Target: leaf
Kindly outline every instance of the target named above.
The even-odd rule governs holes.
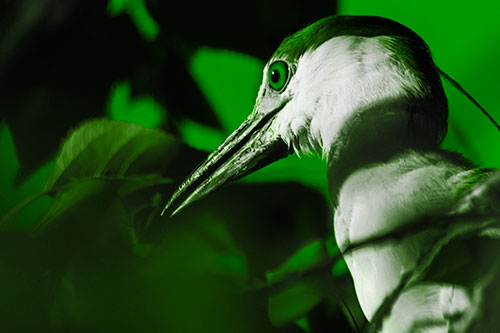
[[[144,0],[109,0],[107,10],[110,15],[115,16],[124,12],[128,14],[136,27],[138,31],[145,40],[151,41],[155,40],[159,32],[159,27],[157,22],[156,22],[148,11],[143,1]]]
[[[148,187],[166,184],[172,182],[168,179],[162,178],[156,175],[147,175],[140,177],[122,177],[118,178],[108,177],[93,177],[74,180],[56,190],[57,195],[53,203],[41,218],[37,226],[37,231],[42,231],[56,221],[74,213],[75,209],[83,208],[93,210],[95,214],[99,214],[106,207],[106,203],[120,199],[125,196]]]
[[[286,324],[290,324],[311,313],[322,302],[328,302],[332,305],[330,314],[341,315],[342,309],[341,305],[339,301],[345,299],[347,290],[353,289],[345,283],[352,284],[351,280],[344,277],[337,279],[332,278],[329,268],[324,267],[322,268],[305,274],[299,278],[283,283],[278,287],[274,287],[269,297],[268,304],[268,312],[270,320],[275,326],[282,326]]]
[[[311,332],[310,325],[309,321],[307,317],[303,317],[296,321],[295,324],[301,328],[306,332]]]
[[[10,226],[14,226],[14,230],[20,231],[26,228],[26,224],[33,224],[33,219],[27,223],[24,221],[20,221],[16,220],[21,212],[24,208],[37,199],[41,197],[46,193],[42,192],[39,192],[27,197],[25,200],[24,200],[19,203],[15,206],[6,214],[0,219],[0,227],[2,231],[6,230]],[[29,227],[26,229],[30,229]]]
[[[165,112],[162,107],[152,96],[148,95],[139,96],[134,98],[131,97],[131,85],[129,81],[119,81],[114,83],[111,89],[107,105],[107,114],[112,120],[123,121],[139,124],[145,127],[152,128],[157,128],[165,122]]]
[[[0,187],[2,190],[0,196],[0,226],[5,224],[4,222],[17,216],[19,212],[23,212],[17,217],[18,231],[24,228],[34,224],[49,206],[52,200],[49,196],[43,196],[42,190],[53,166],[53,161],[49,161],[29,175],[22,183],[16,185],[16,174],[18,175],[20,171],[20,166],[11,132],[5,123],[0,123],[0,156],[2,156],[2,162],[0,166]],[[26,204],[33,202],[29,209],[23,209]]]
[[[334,265],[332,268],[332,274],[335,278],[336,277],[348,274],[348,268],[346,263],[344,259],[339,259]]]
[[[92,179],[88,180],[72,182],[71,186],[67,186],[67,189],[58,193],[55,200],[39,221],[38,230],[44,229],[58,219],[62,219],[66,216],[74,213],[76,207],[85,207],[85,209],[94,211],[94,214],[101,214],[101,210],[95,203],[106,206],[109,204],[108,200],[115,200],[110,191],[112,188],[102,181],[97,179]]]
[[[300,249],[294,254],[283,264],[275,270],[266,272],[267,281],[271,284],[277,283],[291,274],[304,272],[324,263],[330,259],[323,240],[316,240]]]
[[[101,179],[119,182],[119,187],[118,192],[119,196],[123,196],[144,188],[149,187],[166,184],[172,183],[172,180],[167,178],[163,178],[158,175],[154,174],[151,174],[138,177],[123,177],[114,179],[109,177]]]
[[[105,175],[120,176],[126,175],[128,170],[134,162],[150,150],[161,150],[164,154],[171,155],[175,153],[179,147],[175,140],[169,135],[158,130],[148,129],[136,124],[119,122],[102,119],[97,119],[86,122],[71,133],[64,143],[57,157],[54,169],[47,182],[45,189],[47,191],[64,184],[71,178],[96,177]],[[163,160],[169,156],[162,156]]]
[[[243,178],[241,181],[251,183],[274,182],[297,182],[303,184],[320,192],[328,200],[329,196],[328,191],[328,184],[326,176],[327,172],[327,166],[326,161],[317,156],[312,155],[299,157],[295,155],[291,155],[259,170]]]
[[[246,278],[248,275],[248,270],[247,263],[244,256],[242,252],[234,252],[232,253],[224,254],[220,254],[213,257],[212,262],[214,272],[223,275]]]
[[[321,302],[327,299],[333,299],[335,305],[339,303],[340,294],[345,294],[345,273],[342,269],[342,274],[332,274],[331,264],[332,257],[336,257],[340,254],[334,245],[330,244],[332,237],[325,240],[317,240],[309,243],[297,251],[283,264],[275,270],[266,272],[267,280],[274,292],[269,296],[268,310],[270,319],[273,325],[280,326],[291,323],[309,314]],[[336,267],[345,262],[340,259],[335,266],[333,272],[338,273]],[[341,308],[336,305],[334,310],[341,314]],[[341,293],[339,289],[344,289]]]
[[[233,130],[245,119],[252,110],[262,78],[262,71],[264,67],[264,63],[258,59],[251,56],[233,51],[203,47],[197,50],[197,52],[191,57],[189,65],[189,72],[196,81],[224,127],[225,134],[229,134]]]
[[[269,316],[273,325],[280,326],[299,319],[322,300],[323,296],[320,290],[312,283],[299,282],[280,293],[270,296],[268,306]]]
[[[186,119],[179,123],[178,126],[180,132],[183,140],[183,142],[196,149],[207,151],[211,151],[215,149],[224,139],[224,134],[220,131],[213,128],[191,120],[190,119]]]

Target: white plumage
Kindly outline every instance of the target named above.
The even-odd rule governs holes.
[[[359,115],[359,111],[375,102],[387,99],[394,100],[410,91],[416,94],[423,94],[424,87],[420,86],[420,81],[406,69],[384,45],[391,38],[385,36],[372,38],[353,36],[340,36],[327,41],[314,50],[307,52],[296,61],[296,71],[283,95],[294,97],[278,115],[273,125],[285,142],[295,144],[296,151],[309,152],[321,148],[322,153],[327,156],[338,139],[339,132],[349,118]],[[380,113],[385,111],[394,113],[393,109],[373,111]],[[301,141],[302,137],[307,137],[307,141]],[[279,59],[270,59],[270,63]]]

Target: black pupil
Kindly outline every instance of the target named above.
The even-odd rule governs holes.
[[[272,82],[276,83],[278,82],[280,78],[280,74],[278,70],[274,69],[275,70],[272,70],[271,74],[271,78]]]

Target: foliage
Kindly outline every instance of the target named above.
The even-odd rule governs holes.
[[[15,326],[19,306],[34,296],[37,301],[32,312],[24,312],[35,319],[18,328],[29,330],[37,326],[50,330],[122,327],[137,327],[150,320],[167,331],[175,327],[187,331],[197,331],[202,327],[211,327],[215,331],[232,331],[244,323],[251,330],[273,330],[271,323],[278,327],[292,323],[305,315],[324,298],[322,284],[330,274],[328,269],[307,277],[307,283],[300,280],[283,281],[287,276],[313,269],[319,264],[325,264],[329,256],[321,240],[308,244],[281,267],[266,276],[276,276],[267,282],[262,280],[265,272],[286,258],[288,251],[315,235],[322,235],[318,229],[303,239],[293,239],[299,235],[282,230],[291,222],[306,227],[295,210],[278,224],[272,212],[287,209],[289,199],[272,201],[290,191],[290,186],[274,185],[270,188],[241,186],[235,193],[215,195],[213,202],[193,208],[182,217],[160,220],[159,209],[166,198],[163,194],[173,191],[168,171],[188,149],[177,140],[161,131],[145,128],[135,124],[95,118],[84,123],[70,133],[59,151],[52,171],[42,192],[54,198],[51,204],[33,226],[21,228],[16,215],[23,209],[31,209],[28,201],[3,218],[1,236],[6,240],[18,238],[15,242],[7,241],[9,251],[4,252],[2,260],[10,273],[3,276],[3,286],[12,286],[14,276],[21,274],[23,278],[17,281],[18,289],[11,289],[3,313],[13,313],[11,322],[4,323]],[[326,206],[321,196],[310,193],[300,186],[292,185],[292,192],[304,194],[295,199],[300,210],[306,201],[318,210],[314,213],[320,221],[326,217]],[[129,301],[120,301],[124,295],[137,301],[140,297],[150,311],[141,311]],[[101,311],[116,304],[129,305],[117,308],[119,315],[102,316]],[[234,297],[241,298],[229,317],[220,311],[232,303]],[[230,225],[242,211],[246,217],[242,226]],[[245,204],[250,197],[262,208],[258,212]],[[239,209],[229,212],[222,207],[221,202],[230,202]],[[283,285],[268,299],[266,295],[278,281]],[[276,242],[290,241],[280,249],[272,249]],[[33,286],[30,292],[19,292],[26,285]],[[264,252],[274,250],[275,254],[263,259]],[[164,318],[162,311],[176,313]],[[202,322],[192,325],[191,316]],[[269,300],[269,318],[264,311]],[[150,172],[166,169],[163,175]],[[291,304],[304,304],[297,308],[290,308]],[[312,300],[308,288],[314,289]],[[266,224],[277,224],[274,230]],[[26,272],[25,265],[35,272]],[[38,314],[41,305],[46,310]],[[216,304],[207,309],[206,303]],[[128,311],[140,311],[134,315]]]
[[[171,12],[158,9],[149,14],[150,5],[140,1],[110,1],[106,8],[86,2],[73,0],[60,7],[59,22],[52,14],[55,9],[48,1],[41,1],[37,12],[26,23],[25,34],[1,26],[6,37],[1,42],[0,74],[2,79],[2,121],[0,145],[5,162],[1,176],[3,193],[0,236],[3,250],[0,256],[2,304],[0,311],[4,329],[14,331],[141,331],[145,330],[208,332],[300,330],[293,322],[308,313],[308,307],[273,326],[267,312],[268,295],[273,287],[264,280],[266,271],[275,268],[299,247],[328,233],[329,220],[325,198],[299,184],[238,185],[221,192],[172,219],[160,219],[159,210],[180,180],[206,155],[181,143],[205,150],[212,150],[251,108],[263,65],[263,61],[228,50],[223,54],[207,47],[193,54],[158,27],[173,20],[157,15]],[[291,180],[294,173],[294,162],[288,162],[268,172],[262,171],[260,182]],[[24,14],[20,2],[3,10],[7,23]],[[282,216],[276,213],[288,210],[290,192],[297,193],[294,210]],[[300,25],[276,30],[276,40]],[[232,104],[220,93],[233,88]],[[220,81],[206,85],[213,69]],[[40,31],[45,47],[39,47],[34,31]],[[323,185],[324,172],[310,180]],[[319,224],[308,225],[310,214]],[[47,81],[39,85],[37,77],[47,77]],[[49,30],[39,19],[52,23]],[[233,212],[223,208],[228,205],[236,208]],[[256,211],[248,202],[262,207]],[[200,128],[211,135],[199,135]],[[279,311],[279,301],[272,308]],[[140,36],[130,27],[132,22]],[[100,50],[99,56],[89,50]]]

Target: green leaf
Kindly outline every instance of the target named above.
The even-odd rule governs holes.
[[[136,177],[119,177],[121,178],[106,177],[101,179],[111,181],[117,182],[119,186],[118,191],[119,196],[123,196],[134,192],[143,189],[143,188],[172,183],[172,180],[167,178],[163,178],[158,175],[154,174],[149,174]]]
[[[24,231],[31,230],[36,224],[38,220],[43,214],[43,209],[36,209],[37,216],[31,216],[27,218],[21,214],[26,207],[38,199],[48,197],[49,199],[48,203],[46,203],[47,207],[41,207],[43,208],[47,208],[53,200],[53,199],[45,195],[45,192],[39,192],[29,196],[20,202],[16,205],[6,214],[0,219],[0,229],[3,231],[7,230],[12,231]]]
[[[157,175],[146,175],[138,177],[95,177],[76,179],[65,185],[60,187],[56,191],[57,195],[53,203],[40,220],[37,226],[39,232],[56,221],[74,213],[75,209],[83,208],[92,210],[96,214],[101,214],[101,211],[107,207],[107,203],[120,199],[127,195],[145,188],[171,183],[170,179],[161,178]]]
[[[219,274],[245,278],[248,276],[248,269],[246,260],[244,255],[240,252],[232,252],[234,253],[221,254],[214,256],[212,260],[213,267],[213,271]]]
[[[139,32],[146,41],[153,41],[159,35],[159,25],[154,19],[148,11],[143,1],[144,0],[109,0],[107,10],[109,15],[114,16],[118,15],[122,13],[127,13],[133,22]]]
[[[145,128],[136,124],[119,122],[103,119],[97,119],[86,122],[71,133],[64,143],[57,157],[54,168],[47,182],[45,190],[49,191],[55,187],[65,184],[72,178],[98,177],[103,175],[121,177],[126,175],[130,167],[149,151],[160,151],[167,155],[157,157],[166,160],[176,152],[179,146],[172,137],[161,131]]]
[[[336,275],[332,275],[330,267],[331,257],[339,254],[335,247],[329,243],[333,240],[329,238],[326,240],[316,240],[306,245],[293,254],[285,263],[275,270],[266,272],[266,277],[268,282],[273,288],[278,290],[273,292],[269,298],[268,309],[270,319],[274,326],[279,326],[295,322],[306,315],[322,301],[326,298],[334,298],[336,302],[338,297],[336,289],[343,284],[341,279],[339,280]],[[339,286],[335,285],[339,282]]]
[[[314,281],[300,281],[282,291],[269,297],[268,310],[271,322],[276,326],[280,326],[297,320],[301,318],[323,299],[323,293]]]
[[[301,328],[306,332],[311,332],[310,325],[309,321],[307,317],[303,317],[301,318],[294,323]]]
[[[33,226],[43,213],[50,205],[53,199],[48,196],[43,196],[42,190],[49,176],[54,163],[53,159],[47,162],[30,175],[19,185],[15,185],[16,174],[20,173],[20,164],[16,152],[14,141],[9,129],[5,123],[0,123],[0,154],[2,161],[0,164],[0,187],[2,190],[0,194],[0,226],[4,225],[7,220],[11,220],[15,218],[18,231]],[[23,209],[29,203],[29,208]]]
[[[50,208],[45,213],[39,222],[38,229],[39,231],[54,223],[56,220],[75,215],[76,208],[90,210],[98,215],[102,213],[102,209],[110,204],[116,198],[113,194],[112,187],[106,186],[106,182],[96,179],[73,181],[70,186],[66,186],[66,190],[59,192]]]
[[[111,89],[107,105],[107,113],[110,118],[115,120],[135,123],[150,128],[158,128],[165,121],[165,112],[161,106],[153,97],[148,95],[138,96],[132,99],[131,94],[131,84],[127,81],[120,81],[114,83]]]
[[[215,129],[191,120],[190,119],[186,119],[178,124],[178,128],[182,137],[183,141],[190,146],[194,148],[199,150],[210,151],[214,150],[223,141],[225,137],[223,133]]]
[[[62,147],[50,176],[48,170],[45,174],[46,184],[43,190],[38,189],[33,195],[24,194],[25,199],[19,202],[7,213],[0,219],[0,227],[5,230],[28,231],[52,224],[63,211],[71,211],[74,204],[92,194],[91,190],[80,183],[76,185],[75,180],[86,182],[106,182],[106,187],[118,192],[118,196],[123,196],[145,187],[165,184],[171,181],[154,174],[141,174],[145,171],[149,172],[155,161],[165,164],[176,153],[179,145],[172,137],[160,131],[144,128],[136,124],[124,123],[107,120],[99,119],[87,122],[72,132]],[[53,203],[47,193],[55,195],[57,200]],[[141,175],[134,177],[124,175],[135,172]]]
[[[332,268],[332,275],[336,277],[344,275],[348,273],[348,268],[346,263],[344,259],[339,259],[334,265]]]
[[[300,249],[278,268],[274,270],[266,272],[266,277],[269,283],[273,284],[283,280],[285,278],[295,273],[302,273],[328,261],[329,257],[328,253],[323,240],[316,240]]]
[[[253,183],[274,182],[298,182],[316,190],[323,194],[325,198],[329,198],[328,190],[327,171],[327,165],[326,161],[317,156],[311,155],[298,157],[295,154],[275,162],[243,178],[241,182]]]
[[[264,67],[264,63],[258,59],[251,56],[233,51],[204,47],[199,49],[190,59],[189,68],[190,73],[193,77],[210,104],[217,115],[227,135],[233,131],[248,115],[252,110],[262,79],[262,72]]]

